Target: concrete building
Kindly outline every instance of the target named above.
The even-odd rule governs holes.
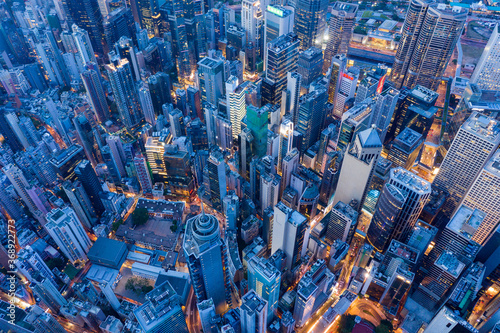
[[[267,318],[267,309],[268,305],[266,301],[260,297],[253,289],[248,292],[242,298],[242,303],[240,308],[241,333],[265,333],[267,330],[267,326],[266,322]]]
[[[500,66],[497,58],[500,56],[500,26],[497,24],[494,29],[484,50],[483,51],[478,63],[475,68],[472,76],[470,82],[477,85],[480,89],[500,91]]]

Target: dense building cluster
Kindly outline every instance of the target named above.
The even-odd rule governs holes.
[[[500,332],[500,25],[499,10],[490,0],[476,4],[411,0],[407,2],[299,0],[280,1],[150,0],[2,0],[0,10],[0,331],[28,333],[98,332],[109,333],[315,333],[332,332],[477,333]]]

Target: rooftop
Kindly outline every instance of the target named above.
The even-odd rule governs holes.
[[[441,268],[451,275],[455,278],[459,278],[458,277],[461,273],[465,267],[465,264],[460,261],[453,253],[448,251],[444,251],[435,263],[435,265]]]
[[[500,177],[500,150],[494,154],[486,164],[484,168],[487,171],[493,174],[497,177]]]
[[[438,93],[431,90],[420,85],[418,85],[412,89],[411,92],[412,95],[422,100],[427,103],[434,101],[438,98],[439,94]]]
[[[259,313],[264,310],[265,306],[268,305],[266,301],[259,297],[255,291],[251,290],[249,292],[245,294],[242,298],[242,304],[240,307],[241,310],[248,312],[255,312]]]
[[[388,249],[387,252],[393,254],[393,255],[404,259],[409,261],[413,263],[416,263],[416,261],[419,255],[419,251],[407,245],[395,240],[392,240]]]
[[[347,217],[353,221],[356,221],[358,216],[358,214],[355,209],[354,209],[349,205],[341,201],[340,201],[334,206],[333,210],[334,209]]]
[[[342,11],[346,13],[347,14],[355,14],[357,11],[358,10],[358,6],[354,4],[344,2],[336,1],[332,8],[335,11]]]
[[[382,144],[380,138],[377,131],[375,127],[371,127],[359,133],[358,136],[363,147],[382,147]]]
[[[500,122],[493,118],[488,117],[477,112],[474,112],[464,123],[461,128],[469,132],[474,134],[484,140],[494,143],[500,142]]]
[[[422,138],[422,134],[419,133],[415,131],[408,127],[407,127],[396,137],[396,141],[399,142],[408,147],[413,147],[415,144],[420,142]]]
[[[391,169],[391,179],[395,180],[410,190],[422,194],[427,193],[431,194],[431,184],[427,181],[407,170],[401,167]]]
[[[467,238],[467,239],[471,239],[483,220],[487,214],[479,210],[470,208],[464,205],[461,205],[447,225],[447,229],[448,228],[461,235]]]

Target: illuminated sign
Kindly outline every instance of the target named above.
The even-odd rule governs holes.
[[[283,17],[283,11],[277,8],[270,5],[267,6],[267,11],[274,14],[279,16],[282,17]]]
[[[377,94],[380,94],[382,92],[384,84],[386,79],[386,75],[384,75],[379,81],[377,88]]]
[[[354,78],[344,73],[343,72],[343,77],[348,79],[352,81],[354,80]]]

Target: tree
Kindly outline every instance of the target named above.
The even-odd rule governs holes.
[[[394,332],[392,323],[388,320],[385,319],[381,321],[380,325],[375,328],[375,333],[390,333]]]
[[[138,226],[143,225],[148,221],[149,217],[149,216],[148,212],[146,208],[136,208],[132,214],[132,221],[135,226]]]
[[[45,261],[46,264],[51,270],[57,267],[61,271],[64,267],[66,263],[67,262],[63,259],[59,257],[57,258],[52,258]]]
[[[112,225],[111,229],[114,233],[115,232],[118,230],[119,226],[121,226],[122,225],[124,221],[121,219],[117,221],[115,221]]]
[[[351,333],[355,325],[355,315],[345,314],[340,317],[338,329],[338,333]]]

